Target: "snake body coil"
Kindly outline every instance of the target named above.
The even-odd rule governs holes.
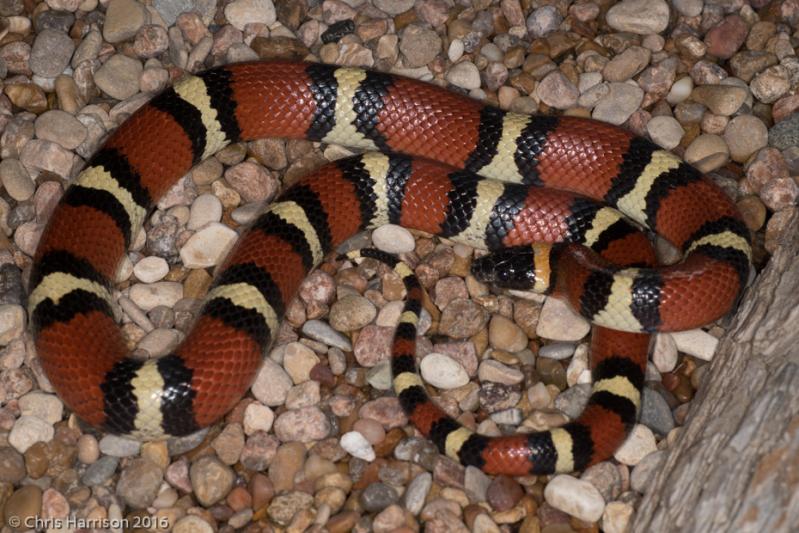
[[[186,78],[150,101],[115,131],[65,193],[40,240],[30,281],[29,309],[42,366],[62,399],[81,418],[106,430],[146,438],[186,434],[217,421],[245,394],[303,276],[337,245],[357,231],[391,222],[492,250],[537,242],[531,249],[535,289],[561,294],[582,314],[598,324],[592,343],[593,394],[584,415],[565,427],[546,432],[489,439],[458,425],[429,400],[416,374],[408,328],[400,324],[395,342],[394,387],[412,422],[446,454],[492,473],[540,473],[581,468],[610,456],[636,421],[650,332],[686,329],[711,322],[730,310],[748,278],[750,257],[749,234],[730,199],[705,177],[673,155],[614,126],[572,117],[528,116],[502,111],[425,83],[361,69],[299,63],[249,63],[217,68]],[[232,142],[269,136],[310,139],[379,151],[329,165],[285,191],[242,238],[211,287],[194,329],[173,353],[157,360],[130,359],[113,313],[110,282],[136,231],[162,194],[192,166]],[[672,242],[686,254],[683,263],[654,269],[651,248],[615,212],[588,199],[601,201]],[[541,186],[563,189],[569,193],[542,192]],[[425,157],[437,163],[395,154]]]

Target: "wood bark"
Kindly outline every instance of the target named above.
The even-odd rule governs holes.
[[[693,401],[687,422],[643,498],[632,527],[634,532],[709,531],[762,532],[799,531],[799,211],[795,208],[781,242],[767,265],[747,291],[727,333],[721,340],[704,382]]]

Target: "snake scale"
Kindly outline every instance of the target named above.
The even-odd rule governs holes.
[[[593,393],[583,415],[566,426],[548,431],[491,438],[479,435],[449,417],[429,399],[416,372],[413,350],[420,288],[408,280],[409,303],[396,332],[392,362],[394,390],[413,424],[449,456],[490,473],[521,474],[576,470],[610,457],[636,423],[651,332],[691,329],[713,321],[731,309],[748,279],[751,253],[749,233],[731,200],[710,180],[672,154],[617,127],[587,119],[564,116],[529,116],[504,111],[433,85],[384,73],[318,64],[253,62],[224,66],[184,78],[142,107],[112,133],[63,195],[42,236],[31,272],[29,310],[40,362],[60,397],[82,419],[107,431],[148,439],[191,433],[218,420],[247,392],[288,305],[305,275],[342,241],[362,230],[391,222],[496,252],[474,263],[476,275],[561,296],[596,325],[592,340]],[[365,154],[330,164],[287,189],[260,215],[219,270],[192,331],[172,354],[146,361],[130,358],[113,311],[111,281],[132,239],[160,196],[193,166],[230,143],[270,136],[305,139],[371,150]],[[671,242],[686,255],[677,265],[656,267],[649,242],[614,210]]]

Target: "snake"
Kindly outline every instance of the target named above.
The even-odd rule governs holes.
[[[611,456],[634,426],[640,406],[651,333],[699,328],[729,313],[745,288],[751,266],[750,234],[732,200],[706,176],[670,152],[619,127],[577,116],[527,115],[501,109],[440,86],[384,72],[314,63],[257,61],[217,67],[182,78],[138,109],[112,132],[65,191],[45,227],[34,256],[29,283],[28,310],[38,358],[56,393],[79,419],[102,430],[144,440],[187,435],[218,421],[245,395],[277,333],[287,307],[306,275],[342,242],[360,231],[392,223],[493,252],[472,264],[477,276],[558,296],[595,325],[591,343],[592,394],[582,416],[564,426],[546,431],[487,437],[459,423],[431,401],[416,370],[413,350],[420,288],[404,269],[409,302],[396,330],[392,357],[393,389],[414,426],[450,458],[492,474],[525,475],[579,470]],[[157,359],[132,357],[118,322],[112,286],[122,258],[160,197],[195,165],[232,143],[276,136],[343,145],[366,153],[328,164],[290,186],[257,217],[218,270],[190,332],[176,349]],[[684,254],[680,263],[657,266],[644,230],[665,238]]]

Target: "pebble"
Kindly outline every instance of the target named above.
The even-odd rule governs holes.
[[[400,226],[392,224],[386,224],[375,229],[372,234],[372,242],[377,249],[390,253],[399,254],[412,252],[415,248],[415,241],[413,235],[406,229]]]
[[[291,378],[294,384],[300,384],[306,382],[310,379],[311,371],[320,361],[319,357],[309,348],[305,345],[299,342],[291,342],[284,347],[283,366],[288,374]]]
[[[428,353],[422,360],[419,366],[422,377],[426,382],[438,388],[447,390],[457,388],[466,385],[469,381],[469,375],[461,364],[447,355],[436,353]]]
[[[431,62],[442,49],[442,43],[441,39],[436,32],[421,25],[415,24],[411,24],[405,28],[400,39],[399,48],[402,53],[405,57],[405,66],[409,68],[421,67]]]
[[[347,295],[337,301],[331,306],[329,314],[329,323],[335,329],[342,332],[354,331],[362,328],[373,321],[377,314],[377,308],[366,298],[359,295]]]
[[[268,406],[273,407],[284,404],[289,391],[293,385],[292,379],[286,371],[277,363],[269,358],[265,358],[251,388],[253,395],[261,402]]]
[[[489,342],[494,348],[510,352],[517,352],[527,347],[528,340],[527,336],[521,328],[512,321],[501,315],[494,315],[489,324]]]
[[[649,489],[654,478],[659,471],[666,457],[666,452],[660,450],[649,454],[640,461],[632,470],[630,476],[630,484],[632,489],[638,492],[643,493]]]
[[[674,419],[669,405],[663,396],[655,390],[649,387],[645,387],[643,391],[643,396],[640,417],[640,423],[648,427],[658,434],[664,436],[668,434],[674,427]]]
[[[38,34],[31,49],[29,64],[32,72],[36,75],[45,78],[54,78],[63,72],[68,65],[75,47],[71,38],[64,32],[52,29],[45,29]]]
[[[570,358],[575,352],[576,346],[570,342],[554,342],[541,347],[539,350],[538,355],[541,357],[558,360],[564,360]]]
[[[61,420],[63,415],[63,404],[57,396],[39,391],[33,391],[22,396],[18,401],[18,406],[22,416],[31,415],[51,424],[55,424]]]
[[[432,475],[428,472],[422,472],[415,477],[408,485],[403,496],[403,504],[406,510],[415,516],[420,513],[432,486]]]
[[[669,5],[663,0],[625,0],[612,6],[607,12],[606,21],[609,26],[619,31],[628,32],[644,35],[663,32],[667,27],[670,15]]]
[[[135,36],[140,28],[147,22],[148,14],[146,8],[140,3],[134,0],[111,0],[106,10],[105,21],[103,25],[103,36],[106,41],[110,43],[119,43],[127,40]]]
[[[563,20],[556,6],[552,5],[546,5],[534,10],[527,18],[526,23],[528,31],[533,39],[542,38],[559,27]]]
[[[114,473],[119,463],[119,458],[111,456],[103,456],[91,464],[85,471],[81,477],[81,482],[88,486],[96,486],[104,484]]]
[[[361,492],[359,500],[365,511],[370,512],[378,512],[397,502],[399,498],[395,489],[385,483],[378,482],[372,483]]]
[[[640,462],[643,458],[657,449],[656,439],[652,431],[647,427],[641,424],[636,424],[628,437],[622,445],[614,454],[614,458],[621,463],[630,466],[634,466]]]
[[[646,127],[650,137],[656,144],[667,150],[671,150],[678,146],[684,135],[685,131],[678,121],[672,117],[668,116],[656,116],[649,120]]]
[[[189,473],[194,494],[201,505],[209,507],[218,502],[228,494],[232,488],[236,477],[232,469],[213,456],[203,456],[192,463]]]
[[[300,510],[310,508],[314,502],[313,496],[304,492],[296,491],[292,491],[286,493],[280,494],[274,498],[267,508],[267,512],[270,518],[276,523],[281,526],[288,526],[294,517]]]
[[[749,32],[749,29],[745,21],[737,14],[733,14],[726,17],[723,21],[711,29],[706,33],[704,41],[707,45],[707,52],[711,55],[715,56],[721,59],[727,59],[731,58],[744,42]]]
[[[767,145],[768,139],[768,131],[765,125],[761,119],[752,115],[739,115],[730,120],[724,132],[724,139],[730,151],[730,155],[733,161],[743,163],[747,161],[751,155]]]
[[[5,502],[4,514],[7,520],[12,517],[18,519],[20,524],[25,524],[33,522],[34,518],[38,518],[41,514],[42,500],[42,489],[35,485],[24,485],[16,490]],[[14,528],[17,531],[23,531],[26,529]]]
[[[163,281],[147,284],[142,283],[138,283],[131,286],[129,294],[130,299],[143,311],[148,312],[159,306],[173,307],[183,296],[183,285],[177,282]]]
[[[381,11],[392,16],[398,15],[407,11],[414,7],[414,0],[374,0],[373,3]]]
[[[782,65],[774,65],[757,74],[751,82],[750,86],[753,96],[763,103],[770,104],[776,101],[786,94],[791,88],[790,76],[786,67]]]
[[[691,94],[691,98],[696,102],[703,104],[715,114],[720,115],[729,116],[736,112],[746,100],[747,94],[746,90],[740,87],[729,85],[703,85],[694,88]]]
[[[579,89],[559,70],[555,70],[551,72],[541,81],[536,89],[537,96],[546,104],[557,109],[568,109],[574,107],[580,95]]]
[[[536,329],[536,334],[540,337],[547,339],[563,341],[578,341],[587,335],[591,328],[590,323],[571,309],[568,304],[558,298],[547,298],[541,310]]]
[[[774,147],[780,150],[787,150],[792,147],[799,145],[799,113],[793,113],[793,114],[779,122],[770,128],[769,133],[769,146]]]
[[[330,422],[323,412],[317,407],[313,406],[293,410],[285,411],[277,417],[274,423],[274,428],[275,434],[282,442],[292,442],[297,441],[305,443],[323,439],[328,436],[331,430]]]
[[[181,518],[175,523],[172,529],[172,533],[213,533],[215,530],[207,521],[196,515],[189,515]]]
[[[133,268],[133,272],[137,279],[144,283],[153,283],[162,280],[169,272],[169,265],[164,258],[156,256],[148,256],[137,262]]]
[[[272,0],[236,0],[225,6],[224,12],[225,17],[229,23],[238,29],[243,31],[248,24],[261,24],[268,26],[274,24],[277,18],[275,7]]]
[[[678,12],[686,17],[695,17],[701,14],[705,0],[672,0],[672,4]]]
[[[149,506],[157,496],[163,479],[163,471],[152,461],[142,458],[134,458],[121,473],[116,488],[116,494],[129,506],[139,509]]]
[[[666,98],[667,102],[673,105],[675,105],[686,100],[692,93],[694,86],[692,78],[690,76],[686,76],[674,82]]]
[[[478,372],[478,377],[481,382],[489,381],[509,385],[515,385],[522,382],[524,378],[524,374],[519,370],[503,364],[501,362],[489,359],[482,362],[479,367]]]
[[[358,431],[351,431],[341,435],[340,442],[341,447],[354,457],[369,462],[375,461],[376,455],[371,443]]]
[[[462,61],[452,66],[447,72],[445,77],[448,82],[457,87],[469,90],[474,90],[479,88],[481,84],[480,74],[478,69],[471,61]]]
[[[27,169],[31,176],[35,178],[44,171],[56,174],[67,179],[71,176],[72,169],[75,162],[75,156],[70,152],[53,142],[37,139],[33,139],[26,143],[20,155],[20,161]]]
[[[630,530],[630,525],[634,512],[634,508],[632,504],[622,501],[614,501],[607,504],[602,516],[602,530],[606,533],[625,533]]]
[[[495,511],[507,511],[516,506],[524,495],[524,491],[519,483],[514,479],[508,476],[501,475],[494,478],[490,483],[486,491],[487,501]]]
[[[141,451],[141,442],[133,439],[118,435],[108,434],[101,438],[99,442],[99,448],[102,454],[121,458],[135,456]]]
[[[548,504],[557,509],[586,522],[595,522],[600,519],[605,507],[605,503],[598,489],[587,481],[581,480],[568,475],[560,474],[551,479],[544,489],[544,498]]]
[[[638,46],[631,46],[618,55],[614,57],[606,64],[602,72],[604,79],[611,82],[622,82],[631,78],[642,71],[649,63],[651,56],[651,51],[645,48]]]
[[[386,361],[390,358],[393,335],[394,331],[393,328],[374,326],[376,325],[368,325],[361,330],[354,348],[354,354],[356,359],[360,365],[369,368],[373,367],[382,361]]]
[[[686,149],[684,156],[685,161],[695,166],[701,171],[706,173],[718,169],[728,162],[729,158],[729,149],[725,141],[721,136],[712,134],[702,134],[695,139]]]
[[[25,460],[22,454],[8,446],[4,446],[0,448],[0,482],[16,484],[20,482],[26,475],[26,471]]]
[[[67,150],[74,150],[83,143],[87,136],[88,131],[86,127],[71,114],[61,110],[54,109],[46,112],[37,117],[34,125],[36,135],[38,138],[57,143]]]
[[[109,96],[118,100],[124,100],[134,95],[139,92],[139,79],[143,71],[142,64],[137,60],[126,56],[122,54],[115,54],[108,59],[95,73],[94,80],[98,88]]]
[[[18,452],[23,453],[34,444],[37,442],[49,442],[54,437],[54,430],[53,425],[37,417],[28,415],[23,415],[16,420],[8,436],[8,443],[15,448]]]
[[[670,333],[678,350],[685,353],[706,361],[711,360],[715,352],[719,342],[717,338],[700,329]]]
[[[238,238],[238,234],[227,226],[221,223],[213,222],[208,224],[189,238],[180,250],[180,256],[186,269],[205,268],[219,265]]]
[[[11,198],[20,202],[30,199],[34,194],[36,187],[28,172],[19,160],[9,158],[0,161],[0,180],[3,186]]]
[[[347,352],[351,352],[353,348],[349,340],[340,333],[336,331],[325,322],[318,320],[309,320],[303,324],[301,330],[303,334],[312,339],[323,343],[329,346],[333,346]]]
[[[198,230],[213,222],[218,222],[222,219],[223,209],[222,204],[218,198],[212,194],[205,193],[198,196],[191,205],[189,220],[186,227],[191,230]]]
[[[637,85],[625,83],[609,83],[609,93],[598,101],[592,112],[592,118],[617,125],[621,125],[637,110],[643,99],[644,94],[642,89]]]
[[[268,407],[257,403],[250,403],[244,411],[243,428],[246,435],[251,435],[258,431],[268,432],[272,427],[275,416],[274,411]]]
[[[660,333],[656,335],[654,348],[652,356],[652,361],[659,372],[665,373],[673,370],[676,366],[678,359],[678,352],[676,343],[670,333]]]
[[[87,465],[95,463],[100,458],[100,451],[98,441],[93,435],[83,434],[78,441],[78,460]]]

